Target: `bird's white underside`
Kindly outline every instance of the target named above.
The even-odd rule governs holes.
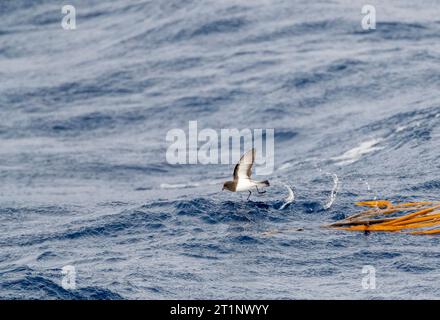
[[[253,180],[240,178],[238,181],[236,188],[236,192],[240,192],[247,191],[256,186],[257,186],[257,182]]]

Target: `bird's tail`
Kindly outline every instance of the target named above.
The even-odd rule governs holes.
[[[258,182],[258,186],[262,187],[266,186],[266,187],[270,186],[270,184],[268,180],[266,180]]]

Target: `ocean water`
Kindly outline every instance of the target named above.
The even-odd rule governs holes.
[[[440,237],[377,233],[367,235],[326,229],[320,226],[357,212],[353,202],[378,198],[394,201],[439,200],[440,180],[440,22],[438,1],[368,1],[377,8],[377,30],[364,31],[361,26],[363,1],[219,1],[161,0],[69,1],[76,9],[77,30],[63,30],[60,1],[1,0],[0,11],[0,297],[7,299],[400,299],[440,298]],[[275,168],[266,194],[251,196],[221,192],[222,182],[230,178],[234,165],[173,165],[166,163],[166,133],[173,128],[187,129],[190,120],[197,120],[200,128],[275,128]],[[64,287],[61,269],[69,264],[76,269],[75,290]],[[367,265],[375,267],[376,289],[363,289],[363,269]],[[285,183],[294,189],[296,202],[285,204],[288,193]]]

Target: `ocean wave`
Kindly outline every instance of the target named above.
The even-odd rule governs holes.
[[[407,40],[418,41],[426,39],[431,39],[439,37],[438,32],[438,27],[431,24],[414,23],[398,21],[382,21],[377,23],[376,29],[371,31],[367,33],[360,31],[354,31],[353,34],[358,35],[362,35],[368,39],[375,40],[380,39],[389,41],[392,40]]]
[[[365,234],[323,229],[322,225],[356,213],[355,201],[384,198],[395,202],[438,199],[439,86],[437,41],[440,25],[433,3],[421,5],[410,1],[381,3],[375,30],[362,30],[360,6],[340,2],[276,1],[236,2],[179,0],[159,1],[116,0],[109,2],[86,0],[77,3],[76,30],[61,29],[61,4],[53,0],[0,1],[0,74],[2,81],[0,88],[0,218],[2,254],[0,258],[1,298],[55,299],[238,298],[368,298],[373,294],[357,290],[361,265],[375,264],[381,277],[381,290],[374,292],[375,298],[435,297],[437,237],[411,237],[401,234]],[[190,120],[197,120],[200,128],[275,128],[275,170],[271,175],[255,178],[272,182],[264,195],[253,194],[248,202],[246,193],[221,192],[222,181],[230,179],[235,163],[216,165],[172,165],[166,162],[167,131],[176,127],[186,131]],[[70,264],[86,270],[101,269],[89,278],[82,278],[76,291],[63,290],[59,283],[59,267]],[[293,201],[291,192],[282,183],[296,188]],[[409,16],[403,10],[409,6],[415,10]],[[288,276],[296,279],[295,284],[282,280]],[[378,17],[384,9],[387,13],[386,21]],[[410,275],[413,284],[401,281]],[[56,269],[55,278],[46,273]],[[389,274],[379,268],[385,265]]]
[[[97,287],[92,287],[80,288],[73,291],[64,289],[53,281],[41,276],[25,276],[23,278],[11,281],[6,281],[1,284],[0,288],[9,293],[6,296],[2,295],[2,299],[24,299],[28,300],[39,299],[53,299],[76,300],[120,300],[123,298],[118,294],[110,291],[110,290]]]

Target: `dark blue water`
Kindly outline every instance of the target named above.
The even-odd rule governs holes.
[[[362,1],[127,1],[70,1],[77,8],[76,31],[62,30],[60,1],[13,1],[0,1],[0,298],[54,299],[273,298],[277,299],[352,298],[440,298],[439,237],[398,234],[362,234],[323,229],[321,225],[357,212],[352,202],[383,197],[392,201],[439,200],[440,180],[440,23],[437,1],[370,1],[377,9],[377,30],[365,32],[360,25]],[[234,165],[169,165],[165,160],[167,130],[177,128],[187,129],[189,120],[197,120],[200,128],[275,128],[275,172],[267,178],[273,183],[266,194],[244,201],[246,196],[221,192],[222,182],[230,177]],[[63,289],[61,267],[72,264],[76,270],[76,290]],[[376,267],[376,290],[364,290],[361,283],[365,264]],[[295,188],[296,202],[280,210],[287,193],[284,182]],[[333,189],[337,191],[334,202],[331,197]]]

